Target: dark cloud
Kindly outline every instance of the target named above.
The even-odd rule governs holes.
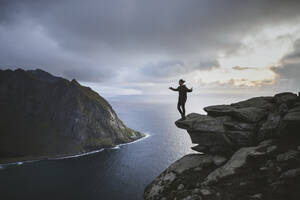
[[[231,68],[235,70],[241,70],[239,71],[243,70],[254,69],[250,67],[244,67],[236,66]]]
[[[89,0],[85,1],[75,0],[25,0],[0,0],[0,52],[0,66],[4,68],[13,66],[30,68],[39,67],[56,74],[61,74],[69,78],[76,78],[81,81],[91,81],[114,80],[120,75],[120,71],[137,76],[143,76],[161,79],[168,76],[206,69],[218,66],[216,59],[217,53],[232,54],[236,49],[241,47],[241,38],[248,34],[254,34],[263,28],[286,23],[292,23],[299,20],[300,1],[290,0],[247,0],[243,1],[233,0],[224,1],[200,0],[185,1],[181,0],[171,0],[167,1],[155,0],[151,1],[131,0],[125,1],[121,0],[109,1]]]
[[[197,70],[201,71],[202,70],[206,70],[219,67],[219,64],[217,60],[205,60],[202,62],[194,62],[186,63],[182,61],[178,60],[169,60],[167,61],[162,61],[154,63],[150,63],[139,68],[139,71],[147,76],[151,78],[156,77],[154,78],[160,79],[158,78],[163,78],[175,76],[181,74],[183,75]]]
[[[283,88],[287,89],[291,91],[299,91],[300,79],[300,39],[299,39],[295,41],[293,51],[282,58],[281,62],[281,66],[271,68],[278,76],[277,80],[277,84],[281,86]]]
[[[261,68],[255,67],[248,67],[234,66],[236,67],[232,67],[232,69],[240,71],[247,70],[258,70]]]

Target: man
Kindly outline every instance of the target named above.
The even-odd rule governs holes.
[[[182,79],[179,80],[179,85],[176,89],[171,87],[168,88],[174,91],[179,91],[179,96],[178,101],[177,108],[181,115],[183,121],[185,118],[185,105],[187,98],[187,92],[192,92],[193,90],[193,88],[189,89],[184,84],[185,81]]]

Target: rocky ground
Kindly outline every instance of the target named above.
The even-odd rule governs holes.
[[[81,85],[74,79],[70,81],[63,78],[54,76],[40,69],[34,70],[26,70],[19,69],[15,70],[0,70],[0,163],[3,163],[52,157],[69,156],[84,153],[106,147],[113,147],[118,144],[134,141],[144,136],[143,134],[126,127],[118,117],[109,103],[97,93],[90,88]]]
[[[243,200],[268,199],[272,200],[291,199],[296,200],[300,199],[300,97],[292,93],[283,93],[270,97],[258,97],[229,105],[211,106],[204,108],[208,115],[202,115],[194,113],[188,115],[186,120],[179,120],[174,123],[180,128],[186,129],[193,143],[198,144],[191,149],[204,153],[192,154],[185,156],[174,163],[145,188],[144,199],[149,200],[163,199],[182,200],[213,199],[228,200]]]

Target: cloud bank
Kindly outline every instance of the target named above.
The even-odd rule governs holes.
[[[299,59],[298,45],[300,18],[300,1],[288,0],[247,0],[243,1],[233,0],[224,1],[198,0],[185,1],[179,0],[148,1],[134,0],[122,1],[124,0],[107,1],[89,0],[85,1],[75,0],[42,0],[38,1],[32,0],[0,0],[0,68],[41,68],[52,73],[71,79],[75,77],[78,81],[141,91],[141,93],[155,93],[159,87],[165,87],[168,83],[176,81],[180,77],[187,79],[197,87],[205,87],[212,88],[206,84],[214,85],[214,88],[221,87],[225,84],[229,87],[241,87],[246,86],[253,87],[273,84],[271,80],[275,80],[293,79],[292,84],[296,84],[298,78],[293,74],[299,74],[299,62],[289,63],[291,59]],[[257,76],[251,68],[260,68],[267,75],[257,80],[253,77]]]

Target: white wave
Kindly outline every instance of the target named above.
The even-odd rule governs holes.
[[[117,145],[117,146],[121,146],[135,143],[140,142],[143,140],[144,140],[152,135],[148,134],[150,133],[145,133],[145,136],[137,140],[130,142]]]
[[[115,147],[109,148],[104,148],[97,150],[92,151],[79,154],[67,156],[61,157],[48,158],[37,160],[30,160],[19,162],[8,163],[4,164],[0,164],[0,170],[4,169],[10,165],[23,165],[24,163],[28,163],[40,161],[45,160],[60,160],[64,159],[73,158],[84,156],[101,152],[105,150],[106,149],[120,149],[120,146],[131,144],[142,141],[143,140],[151,136],[150,134],[146,133],[145,132],[145,136],[137,140],[127,143],[116,145]]]
[[[46,160],[59,160],[71,158],[79,157],[87,155],[94,154],[100,152],[101,152],[105,149],[103,148],[101,149],[92,151],[79,154],[67,156],[54,158],[49,158]]]

